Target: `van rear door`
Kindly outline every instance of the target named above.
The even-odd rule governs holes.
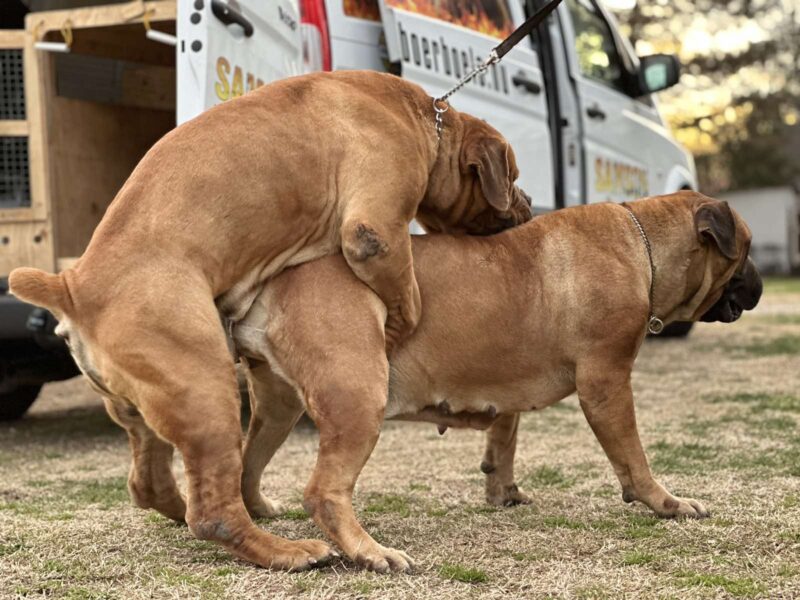
[[[441,95],[451,88],[459,79],[483,61],[491,50],[525,20],[520,3],[510,0],[378,0],[380,8],[390,62],[400,62],[403,77],[421,85],[433,96]],[[536,209],[555,209],[554,179],[546,97],[543,78],[536,50],[528,38],[515,47],[501,62],[460,90],[450,101],[455,108],[486,120],[503,134],[514,149],[521,174],[518,183],[532,198]],[[433,128],[434,114],[431,106],[430,121]]]
[[[302,47],[299,10],[297,0],[278,0],[274,2],[259,0],[179,0],[177,18],[177,123],[182,123],[196,116],[211,106],[243,94],[265,83],[302,73]]]

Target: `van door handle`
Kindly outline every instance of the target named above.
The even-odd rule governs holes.
[[[602,121],[606,119],[606,113],[601,109],[599,105],[595,104],[586,109],[587,114],[590,118]]]
[[[245,37],[252,37],[254,30],[252,23],[240,13],[220,0],[212,0],[211,4],[213,15],[225,25],[237,24],[243,28]]]
[[[521,72],[516,75],[512,77],[512,84],[517,87],[523,87],[527,91],[533,94],[537,95],[541,93],[542,89],[540,84],[527,78],[524,73]]]

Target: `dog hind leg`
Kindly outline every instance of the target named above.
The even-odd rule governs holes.
[[[153,508],[168,518],[181,522],[185,519],[186,505],[178,489],[172,470],[173,446],[156,435],[145,422],[138,410],[131,404],[122,401],[103,398],[108,413],[114,421],[127,431],[132,457],[132,462],[128,480],[129,491],[136,505],[144,509]]]
[[[149,304],[107,314],[114,326],[97,327],[105,335],[97,340],[108,369],[116,368],[115,379],[120,381],[146,423],[158,436],[174,445],[183,455],[187,485],[186,523],[197,538],[218,542],[238,557],[266,568],[304,570],[336,556],[328,544],[315,540],[290,541],[270,534],[255,525],[246,510],[241,494],[242,460],[241,401],[234,367],[212,298],[196,291],[198,287],[190,286],[191,290],[175,290],[175,296],[183,298],[181,303]],[[146,330],[133,346],[128,341],[125,331]]]
[[[516,485],[514,477],[514,462],[520,414],[516,413],[499,416],[487,431],[485,454],[480,466],[482,472],[486,474],[486,498],[488,503],[497,506],[511,506],[531,503],[531,498]]]
[[[280,513],[280,506],[275,502],[263,496],[260,490],[260,482],[263,471],[277,450],[284,442],[304,412],[304,408],[294,389],[274,372],[268,363],[249,360],[246,367],[251,409],[251,416],[244,449],[242,484],[242,493],[247,511],[255,518],[273,517]]]

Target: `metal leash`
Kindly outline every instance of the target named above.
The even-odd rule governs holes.
[[[455,86],[442,96],[433,98],[433,108],[435,112],[435,126],[437,134],[437,139],[441,140],[441,135],[443,127],[443,115],[450,107],[448,99],[477,76],[483,73],[496,63],[535,28],[542,23],[545,19],[558,5],[563,0],[552,0],[535,13],[492,50],[485,61],[459,80]]]
[[[442,116],[449,108],[448,98],[452,96],[473,79],[487,70],[493,65],[499,62],[500,58],[494,48],[490,53],[489,58],[469,73],[460,79],[457,84],[441,97],[433,98],[433,107],[436,114],[435,119],[435,125],[437,134],[437,138],[441,139],[441,134],[443,126],[443,120]],[[443,103],[444,107],[440,107],[440,103]]]
[[[654,288],[656,269],[653,259],[652,252],[652,248],[648,237],[642,225],[630,207],[623,203],[622,206],[627,210],[640,234],[645,246],[651,270],[651,279],[649,291],[650,315],[648,321],[648,332],[652,334],[657,335],[662,332],[664,328],[664,324],[662,320],[654,315],[653,311],[654,307]]]

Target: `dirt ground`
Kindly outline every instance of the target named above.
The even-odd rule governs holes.
[[[415,574],[383,576],[364,572],[345,561],[303,574],[272,573],[238,561],[210,543],[195,541],[186,528],[131,505],[126,488],[128,453],[125,435],[107,419],[100,401],[81,379],[49,385],[26,419],[0,427],[0,597],[119,598],[237,598],[241,597],[390,598],[655,598],[800,597],[800,281],[771,280],[761,306],[734,325],[702,324],[685,340],[652,340],[644,345],[633,376],[640,430],[656,476],[676,494],[702,499],[713,515],[704,521],[665,521],[654,518],[646,506],[624,504],[613,472],[572,397],[545,412],[523,416],[517,460],[517,481],[536,501],[531,506],[497,509],[485,505],[481,472],[482,433],[450,430],[441,438],[433,425],[389,423],[359,482],[355,506],[366,527],[382,543],[406,550],[418,561]],[[260,524],[274,533],[291,538],[322,536],[301,509],[301,494],[315,458],[316,436],[312,428],[296,430],[265,473],[263,490],[288,508],[283,517]]]

